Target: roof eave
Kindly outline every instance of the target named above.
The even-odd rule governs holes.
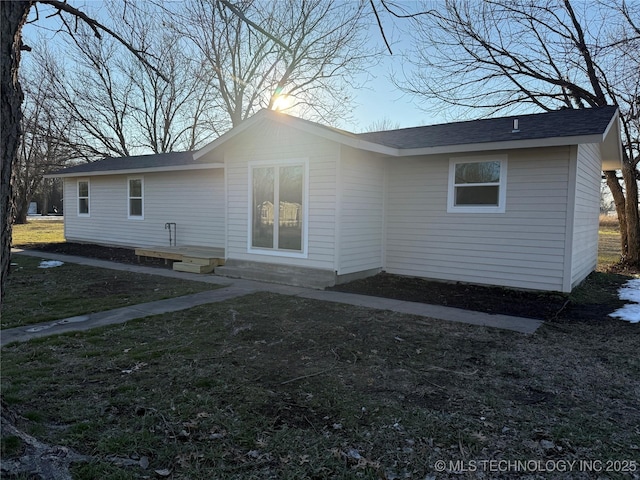
[[[247,130],[259,122],[265,120],[272,120],[310,134],[358,149],[393,156],[399,156],[401,151],[395,148],[376,143],[363,140],[356,135],[346,132],[342,132],[301,120],[296,117],[269,110],[261,110],[256,114],[230,130],[206,146],[194,153],[194,159],[200,158],[208,154],[226,142]]]
[[[623,155],[621,137],[621,133],[619,117],[619,110],[616,111],[604,132],[600,148],[602,160],[602,170],[604,171],[617,170],[622,168],[623,160]]]
[[[384,145],[362,140],[356,138],[354,139],[344,136],[338,137],[334,137],[328,134],[325,138],[353,148],[395,157],[402,156],[402,150]]]
[[[65,178],[98,176],[117,175],[125,175],[151,173],[163,172],[182,171],[204,170],[213,169],[224,168],[224,164],[220,163],[202,163],[204,164],[188,165],[177,165],[161,167],[153,166],[153,167],[107,170],[86,171],[66,173],[54,173],[45,175],[44,178]]]
[[[194,151],[193,158],[197,160],[213,151],[221,145],[248,129],[265,118],[267,118],[268,110],[260,110],[256,114],[240,123],[240,124],[232,128],[211,142],[195,152]]]
[[[574,145],[586,143],[602,143],[604,139],[602,135],[590,135],[567,137],[553,137],[493,142],[488,142],[454,145],[448,145],[408,149],[400,149],[400,156],[412,156],[442,154],[471,152],[514,149]]]
[[[381,154],[393,156],[400,156],[400,150],[396,148],[377,143],[364,140],[353,134],[346,132],[341,132],[327,128],[308,122],[299,121],[296,117],[290,116],[279,116],[278,120],[297,129],[316,136],[341,144],[354,148]]]

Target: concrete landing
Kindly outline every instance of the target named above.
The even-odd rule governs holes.
[[[336,279],[335,272],[330,270],[324,270],[312,268],[266,263],[251,261],[243,261],[231,259],[223,266],[215,268],[215,273],[226,277],[247,279],[256,281],[281,284],[318,289],[323,289],[329,286],[335,285]]]

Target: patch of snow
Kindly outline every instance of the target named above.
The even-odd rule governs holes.
[[[39,266],[38,268],[49,268],[58,267],[64,264],[64,262],[53,260],[49,260],[47,261],[42,261]]]
[[[640,304],[633,304],[628,304],[612,313],[609,316],[634,323],[640,323]]]
[[[633,303],[628,304],[612,313],[609,316],[634,323],[640,323],[640,279],[634,279],[628,281],[619,291],[619,298],[626,301],[633,302]]]
[[[640,279],[634,279],[628,281],[619,291],[619,297],[620,299],[636,303],[640,303]]]

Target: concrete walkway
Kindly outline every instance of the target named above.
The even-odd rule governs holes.
[[[12,253],[82,265],[161,276],[208,283],[223,286],[217,289],[180,297],[141,304],[49,322],[3,330],[0,333],[0,345],[67,332],[86,330],[101,326],[115,324],[149,316],[178,311],[205,304],[219,302],[257,292],[268,292],[364,307],[420,316],[428,318],[510,330],[526,334],[533,334],[543,322],[539,320],[503,315],[496,315],[448,307],[340,292],[316,290],[307,288],[228,278],[214,275],[202,275],[157,268],[126,264],[88,258],[28,250],[20,250],[14,249]]]

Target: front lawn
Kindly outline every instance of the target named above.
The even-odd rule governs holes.
[[[27,248],[43,244],[62,243],[65,241],[64,234],[64,224],[63,220],[33,220],[25,224],[17,224],[13,226],[12,233],[12,247]]]
[[[640,448],[640,343],[639,326],[611,319],[595,310],[613,306],[615,290],[625,278],[606,273],[608,261],[570,300],[588,315],[572,309],[571,323],[548,322],[531,336],[501,330],[433,320],[390,312],[263,293],[103,328],[9,345],[2,349],[2,416],[47,444],[65,446],[90,457],[90,461],[75,464],[71,470],[75,479],[318,479],[605,478],[638,479]],[[120,305],[213,288],[199,283],[179,286],[175,280],[68,265],[44,270],[37,269],[38,259],[13,256],[18,265],[11,277],[1,321],[24,325],[36,318],[61,318]],[[3,469],[26,451],[23,440],[2,430]],[[570,471],[491,470],[489,460],[547,467],[574,465]],[[604,243],[601,231],[601,253],[615,250],[615,241]],[[609,467],[608,471],[588,469],[589,465]]]
[[[638,459],[640,451],[640,337],[637,325],[608,319],[599,323],[545,324],[535,335],[527,336],[507,331],[432,320],[402,314],[264,293],[90,331],[11,345],[3,349],[2,401],[18,416],[17,425],[47,443],[68,446],[94,460],[73,466],[73,478],[274,479],[318,479],[481,478],[478,474],[451,472],[450,465],[487,460],[596,461],[620,460],[618,468]],[[514,472],[510,475],[486,471],[482,478],[567,478],[567,473]],[[23,447],[16,437],[3,439],[3,460],[19,455]],[[631,473],[607,472],[607,478],[634,478]],[[573,478],[602,478],[595,474],[574,472]],[[446,472],[436,473],[437,460],[445,461]]]
[[[52,268],[39,268],[43,259],[13,254],[11,272],[2,306],[1,328],[8,328],[66,318],[73,316],[106,310],[210,290],[218,287],[208,284],[150,275],[83,266],[68,263]]]

